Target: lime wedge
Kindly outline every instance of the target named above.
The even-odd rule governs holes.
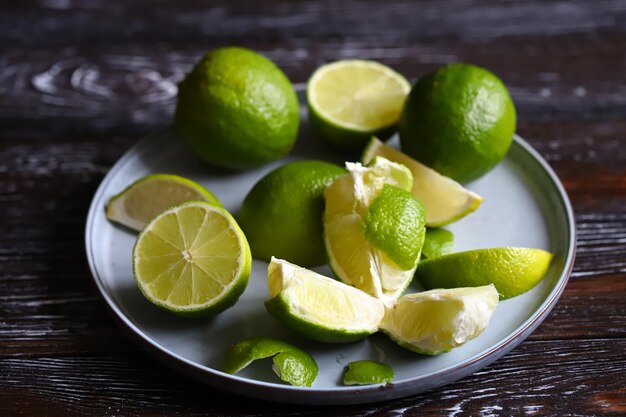
[[[393,305],[411,280],[423,241],[424,228],[421,204],[411,197],[408,191],[412,184],[411,175],[407,168],[382,158],[376,158],[373,164],[365,167],[360,164],[346,163],[348,174],[337,178],[325,189],[324,236],[330,265],[336,276],[342,281],[376,297],[389,306]]]
[[[318,341],[335,343],[348,342],[360,339],[378,331],[378,325],[384,315],[384,306],[380,301],[357,289],[285,261],[272,258],[268,268],[268,285],[271,298],[265,304],[268,312],[280,322],[307,337]]]
[[[249,247],[244,235],[231,215],[222,208],[205,202],[193,201],[168,209],[150,222],[140,234],[133,249],[133,270],[137,284],[145,297],[154,304],[167,310],[184,315],[211,315],[216,314],[233,305],[246,288],[251,268],[251,256]]]
[[[480,249],[450,254],[420,262],[415,275],[426,289],[436,288],[474,287],[490,284],[494,284],[502,299],[514,297],[531,289],[537,285],[547,272],[553,257],[552,253],[539,249],[507,247],[501,248]]]
[[[485,329],[498,302],[498,293],[493,285],[479,287],[467,288],[441,289],[406,295],[400,298],[398,302],[392,309],[388,309],[381,325],[381,330],[386,333],[401,346],[421,354],[436,355],[448,351],[478,336]]]
[[[282,341],[268,338],[250,338],[242,341],[230,347],[225,353],[223,365],[223,371],[227,373],[234,374],[246,367],[255,360],[273,357],[273,370],[280,379],[295,386],[311,386],[316,378],[318,373],[318,366],[312,356],[293,345]]]
[[[404,154],[400,151],[385,144],[373,136],[362,154],[362,163],[368,163],[377,156],[381,156],[391,161],[403,164],[409,168],[413,176],[413,186],[411,191],[424,205],[426,212],[426,225],[430,227],[436,227],[451,223],[475,211],[483,201],[482,197],[475,193],[466,189],[460,184],[450,178],[444,176]]]
[[[452,251],[454,243],[454,234],[448,230],[437,228],[427,228],[424,243],[422,250],[422,256],[426,258],[432,258],[448,254]]]
[[[394,377],[393,369],[387,365],[379,362],[368,360],[360,360],[348,364],[343,380],[344,385],[359,385],[382,384],[391,382]]]
[[[376,62],[364,60],[344,60],[322,66],[310,77],[307,88],[307,98],[311,123],[325,140],[341,148],[359,150],[363,148],[373,133],[387,139],[394,131],[403,108],[404,102],[410,90],[410,85],[404,77],[387,66]]]
[[[192,200],[205,201],[217,205],[221,205],[214,195],[202,186],[186,178],[169,174],[152,174],[144,177],[134,182],[121,192],[110,199],[106,206],[105,212],[108,219],[137,231],[141,231],[147,223],[167,208]]]

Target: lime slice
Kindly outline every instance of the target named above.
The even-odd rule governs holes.
[[[523,293],[535,287],[547,272],[553,257],[551,253],[538,249],[506,247],[474,250],[463,252],[459,252],[423,261],[419,265],[415,275],[426,289],[437,288],[472,287],[494,284],[502,299],[514,297]]]
[[[143,295],[154,304],[167,310],[184,315],[211,315],[216,314],[233,305],[246,288],[251,268],[251,256],[249,247],[244,235],[231,215],[222,208],[205,202],[193,201],[168,209],[150,222],[140,234],[133,249],[133,269],[136,281]]]
[[[105,212],[108,219],[137,231],[141,231],[147,223],[167,208],[192,200],[205,201],[217,205],[221,205],[214,195],[202,186],[186,178],[169,174],[152,174],[144,177],[134,182],[120,193],[112,197],[107,203]]]
[[[424,242],[422,250],[422,256],[428,258],[432,258],[448,254],[452,251],[454,243],[454,234],[448,230],[436,228],[427,228]]]
[[[448,351],[478,336],[485,329],[498,302],[498,294],[493,284],[481,287],[467,288],[441,289],[406,295],[400,298],[398,302],[392,309],[388,309],[381,325],[381,330],[386,333],[401,346],[421,354],[436,355]]]
[[[451,223],[469,214],[477,209],[483,201],[482,197],[475,193],[466,189],[460,184],[450,178],[444,176],[411,158],[400,151],[385,144],[373,136],[362,154],[362,163],[369,163],[375,156],[381,156],[391,161],[403,164],[409,168],[413,176],[413,186],[411,191],[423,204],[426,210],[426,224],[430,227],[436,227]]]
[[[365,167],[360,164],[345,163],[349,173],[336,179],[325,189],[324,236],[330,265],[334,273],[341,281],[354,286],[378,298],[391,307],[412,279],[416,258],[423,242],[424,228],[420,204],[409,196],[408,191],[412,184],[411,174],[405,166],[377,157],[372,165]],[[395,188],[384,188],[390,185]]]
[[[316,378],[319,370],[317,364],[312,356],[293,345],[282,341],[268,338],[250,338],[242,341],[230,347],[225,353],[223,367],[223,371],[227,373],[234,374],[246,367],[255,360],[272,357],[274,364],[272,368],[280,379],[295,386],[311,386]]]
[[[280,322],[307,337],[318,341],[336,343],[355,341],[378,331],[378,325],[384,315],[384,306],[380,301],[357,289],[285,261],[272,258],[268,268],[268,283],[271,299],[265,303],[268,312]]]
[[[339,147],[346,149],[359,150],[363,148],[373,133],[385,138],[390,137],[393,132],[401,114],[405,100],[411,88],[409,83],[403,76],[386,66],[376,62],[364,60],[343,60],[320,67],[309,80],[307,90],[307,98],[311,123],[326,140]]]
[[[360,360],[348,364],[343,380],[344,385],[359,385],[382,384],[391,382],[394,377],[393,369],[387,365],[379,362],[368,360]]]

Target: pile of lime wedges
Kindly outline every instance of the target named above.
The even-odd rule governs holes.
[[[510,247],[453,252],[454,235],[443,227],[478,210],[484,198],[461,185],[485,175],[503,159],[511,144],[516,124],[515,108],[507,89],[495,75],[480,67],[459,63],[443,66],[421,77],[412,87],[400,73],[380,63],[365,60],[344,60],[322,66],[310,77],[307,88],[308,119],[315,133],[307,140],[318,140],[349,160],[342,166],[317,159],[287,163],[264,176],[243,199],[236,220],[209,190],[189,179],[169,174],[153,174],[136,181],[108,201],[105,211],[108,219],[140,233],[133,249],[133,271],[138,288],[151,303],[182,316],[203,317],[215,315],[235,304],[248,285],[253,258],[268,261],[266,311],[285,326],[307,338],[328,343],[350,343],[380,331],[405,348],[421,354],[438,355],[481,335],[500,300],[514,297],[533,288],[548,271],[553,255],[541,249]],[[220,48],[205,55],[181,83],[174,122],[180,139],[206,164],[226,170],[252,169],[285,156],[293,148],[300,127],[298,98],[287,76],[267,58],[241,47]],[[223,371],[235,374],[254,360],[272,357],[277,375],[290,384],[311,387],[319,370],[312,356],[289,343],[267,338],[241,340],[225,352]],[[366,360],[350,363],[344,375],[344,384],[382,384],[393,379],[393,370],[385,364]],[[418,280],[427,291],[404,294],[412,279]],[[309,268],[328,264],[335,277],[322,276]],[[397,130],[401,149],[384,144]]]

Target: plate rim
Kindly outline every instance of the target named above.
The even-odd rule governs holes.
[[[105,190],[110,182],[127,161],[158,137],[173,129],[169,126],[144,138],[127,150],[115,163],[101,181],[91,201],[85,228],[85,245],[87,258],[92,278],[106,304],[118,323],[123,324],[128,333],[153,355],[177,371],[185,373],[214,387],[260,399],[300,404],[319,404],[323,397],[323,404],[347,404],[368,403],[402,397],[423,392],[419,387],[419,383],[429,379],[438,380],[440,383],[428,384],[427,389],[433,389],[458,379],[457,375],[468,369],[472,369],[472,373],[498,359],[523,341],[547,316],[561,296],[568,282],[573,268],[576,251],[576,227],[573,209],[564,187],[556,174],[539,153],[516,133],[512,144],[520,147],[532,157],[542,168],[558,192],[559,201],[566,214],[567,231],[569,235],[564,267],[554,287],[544,301],[526,321],[507,336],[481,353],[458,363],[427,374],[394,382],[386,386],[376,385],[367,386],[322,388],[297,387],[262,381],[254,380],[225,373],[217,369],[191,361],[166,348],[145,334],[142,329],[133,323],[118,306],[106,289],[96,267],[92,244],[93,226],[98,211],[103,210],[101,202]]]

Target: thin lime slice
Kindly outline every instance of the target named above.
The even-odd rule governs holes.
[[[438,228],[427,228],[425,236],[424,244],[422,248],[422,256],[426,258],[432,258],[448,254],[452,251],[454,244],[454,234],[449,230]]]
[[[357,289],[285,261],[273,258],[268,266],[268,283],[271,299],[265,303],[268,312],[283,324],[311,339],[326,342],[337,343],[354,341],[376,332],[379,324],[384,315],[384,306],[380,301]]]
[[[180,176],[168,174],[151,174],[134,182],[121,192],[110,199],[106,205],[105,212],[108,219],[137,231],[141,231],[147,223],[167,208],[192,200],[205,201],[217,205],[221,205],[214,195],[196,182]]]
[[[388,365],[379,362],[368,360],[361,360],[349,363],[343,379],[344,385],[360,385],[383,384],[391,382],[394,377],[393,369]]]
[[[310,387],[316,379],[319,370],[317,364],[312,356],[293,345],[282,341],[268,338],[250,338],[242,341],[230,347],[225,353],[223,365],[223,371],[227,373],[234,374],[246,367],[255,360],[272,357],[274,365],[273,370],[281,380],[295,386],[305,386]]]
[[[540,249],[507,247],[508,248],[494,248],[474,250],[449,254],[420,262],[415,275],[426,289],[437,288],[472,287],[494,284],[503,299],[514,297],[534,288],[546,274],[553,258],[553,254]]]
[[[243,233],[231,215],[222,208],[205,202],[193,201],[168,209],[150,222],[140,234],[133,250],[133,271],[140,290],[147,299],[156,305],[173,312],[185,315],[208,315],[217,314],[235,303],[246,287],[250,273],[251,263],[250,249]]]
[[[387,66],[376,62],[364,60],[343,60],[320,67],[309,80],[307,88],[307,97],[311,122],[321,135],[330,142],[340,147],[350,149],[362,149],[372,134],[378,134],[382,137],[389,137],[393,132],[400,116],[406,97],[410,90],[410,85],[404,77]]]
[[[403,296],[392,309],[388,309],[381,325],[381,330],[386,333],[401,346],[421,354],[435,355],[446,352],[478,336],[487,326],[491,316],[498,302],[498,293],[493,285],[479,287],[432,290]]]
[[[413,183],[412,192],[423,204],[426,210],[426,224],[430,227],[436,227],[451,223],[462,218],[476,210],[484,199],[474,192],[468,190],[455,181],[438,173],[432,169],[411,158],[400,151],[385,144],[373,136],[362,154],[362,163],[368,163],[376,157],[381,156],[391,161],[403,164],[409,168],[413,176]]]

